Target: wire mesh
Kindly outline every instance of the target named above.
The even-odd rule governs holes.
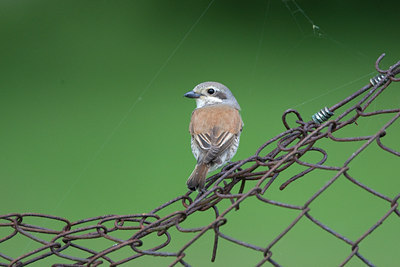
[[[349,164],[364,150],[375,142],[383,150],[400,157],[400,153],[385,145],[382,141],[387,129],[400,117],[400,109],[387,109],[370,112],[365,111],[388,87],[393,82],[398,82],[400,78],[395,77],[400,71],[400,61],[383,71],[379,65],[385,55],[383,53],[376,61],[375,67],[379,74],[370,80],[368,84],[340,102],[315,114],[319,118],[305,122],[298,111],[291,109],[284,112],[282,121],[287,130],[262,144],[252,156],[225,166],[219,173],[207,179],[205,190],[199,194],[190,191],[165,203],[148,213],[125,215],[107,215],[71,222],[65,218],[49,215],[33,213],[17,213],[0,215],[0,228],[9,231],[0,240],[0,244],[8,244],[22,236],[38,244],[38,248],[17,257],[12,257],[0,252],[0,266],[23,266],[39,262],[50,256],[56,256],[60,263],[55,262],[52,266],[96,266],[104,264],[114,266],[129,262],[133,264],[135,259],[142,257],[171,257],[170,266],[180,265],[190,266],[185,257],[188,249],[208,232],[213,233],[214,238],[211,261],[216,259],[219,238],[223,239],[245,248],[259,252],[262,259],[255,266],[260,266],[267,262],[274,266],[282,266],[274,257],[274,247],[292,228],[296,227],[301,218],[306,218],[312,223],[348,245],[351,249],[347,257],[341,261],[340,266],[346,265],[353,257],[357,257],[368,266],[375,265],[359,252],[360,245],[366,237],[382,226],[389,216],[400,216],[398,205],[399,194],[392,196],[387,196],[361,183],[349,174]],[[354,241],[329,227],[310,214],[310,206],[322,194],[337,181],[339,177],[344,177],[366,192],[387,202],[387,209],[380,219]],[[245,242],[225,234],[221,230],[222,226],[228,222],[225,215],[239,208],[239,204],[250,198],[256,199],[265,204],[298,211],[297,217],[280,233],[264,247]],[[301,206],[281,202],[266,198],[265,193],[278,178],[283,171],[296,164],[307,168],[281,184],[280,189],[284,189],[290,184],[316,170],[332,171],[334,175]],[[374,135],[342,138],[333,135],[356,122],[360,117],[371,118],[382,114],[394,114],[389,120],[383,122],[381,127]],[[362,142],[361,146],[340,166],[331,166],[325,165],[328,155],[327,151],[315,145],[323,139],[332,142]],[[216,216],[204,226],[195,228],[184,228],[181,223],[195,213],[211,209]],[[166,252],[172,240],[171,229],[183,233],[195,233],[193,237],[178,250],[173,252]],[[141,249],[145,238],[150,235],[157,236],[156,240],[162,240],[153,248]],[[310,151],[319,153],[322,159],[316,163],[305,162],[300,159]],[[95,249],[98,240],[109,240],[110,245],[104,249]],[[129,248],[129,256],[118,258],[115,252],[124,248]],[[159,214],[177,204],[182,206],[164,217]],[[33,218],[41,221],[43,225],[59,225],[53,228],[28,223]],[[296,127],[289,126],[288,114],[296,115]],[[221,201],[228,199],[231,204],[226,208],[220,208]],[[345,106],[349,106],[340,115],[334,115],[335,111]],[[355,104],[349,105],[350,101],[357,100]],[[126,238],[120,236],[121,231]]]

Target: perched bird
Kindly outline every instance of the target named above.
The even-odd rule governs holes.
[[[243,124],[241,117],[239,113],[240,107],[234,96],[228,88],[222,84],[217,82],[206,82],[198,84],[192,91],[188,92],[183,96],[196,99],[196,108],[192,113],[189,129],[191,136],[191,146],[192,152],[197,161],[197,163],[187,182],[188,188],[192,190],[202,190],[204,187],[207,173],[217,169],[229,161],[235,154],[238,148],[240,136],[242,130]]]

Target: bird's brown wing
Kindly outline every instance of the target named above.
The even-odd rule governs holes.
[[[193,113],[189,130],[192,136],[193,140],[197,145],[201,152],[198,158],[198,162],[206,163],[207,164],[211,162],[224,152],[232,144],[242,128],[242,121],[238,110],[228,106],[222,105],[217,105],[196,109]]]
[[[193,135],[194,140],[198,145],[202,151],[200,161],[207,164],[211,162],[224,152],[234,141],[235,137],[232,133],[226,132],[221,132],[219,136],[213,135],[203,134]]]

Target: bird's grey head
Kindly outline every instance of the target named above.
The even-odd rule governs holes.
[[[225,104],[233,107],[240,110],[240,106],[231,92],[226,86],[220,83],[216,82],[204,82],[199,84],[191,91],[188,92],[183,96],[196,99],[197,108],[199,108],[210,105],[221,104]]]

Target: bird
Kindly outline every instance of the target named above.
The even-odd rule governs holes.
[[[232,159],[236,153],[239,145],[240,136],[244,125],[240,113],[240,106],[231,91],[224,85],[220,83],[211,81],[201,83],[195,86],[194,89],[184,94],[185,97],[195,99],[196,101],[196,107],[192,113],[189,128],[189,132],[191,136],[191,149],[197,163],[187,182],[187,188],[193,191],[197,189],[200,193],[204,188],[207,174],[221,167]]]

